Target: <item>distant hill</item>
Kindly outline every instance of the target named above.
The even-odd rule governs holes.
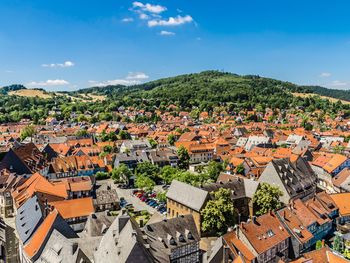
[[[189,74],[157,80],[138,85],[126,87],[121,85],[101,87],[94,87],[77,91],[76,93],[81,93],[92,92],[96,94],[102,94],[112,98],[117,101],[123,99],[131,104],[139,104],[142,100],[142,104],[159,106],[161,104],[167,105],[173,103],[185,108],[198,107],[202,109],[208,109],[225,104],[230,104],[232,109],[247,108],[252,108],[258,106],[276,108],[287,108],[291,105],[298,105],[297,99],[301,96],[294,96],[293,93],[318,95],[324,99],[330,98],[339,99],[345,101],[350,101],[350,91],[329,89],[316,86],[301,86],[288,82],[252,75],[242,76],[230,73],[217,71],[206,71],[199,73]],[[301,106],[308,106],[301,103]]]
[[[26,89],[26,87],[20,84],[12,84],[14,85],[5,86],[0,88],[0,94],[3,94],[4,95],[11,91],[14,91]]]
[[[304,86],[300,87],[302,88],[307,92],[308,92],[316,94],[327,97],[348,101],[350,101],[350,90],[349,90],[329,89],[324,87],[318,86]]]

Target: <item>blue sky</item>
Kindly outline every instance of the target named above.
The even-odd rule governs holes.
[[[175,75],[212,69],[223,70],[241,74],[256,74],[302,84],[316,84],[333,88],[346,89],[350,88],[350,20],[348,13],[350,1],[278,0],[219,0],[215,1],[197,0],[164,0],[154,1],[100,0],[0,0],[0,86],[17,83],[49,90],[71,90],[93,86],[119,83],[132,84]]]

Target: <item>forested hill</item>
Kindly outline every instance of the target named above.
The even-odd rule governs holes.
[[[306,106],[300,98],[295,98],[291,92],[308,93],[317,93],[321,95],[329,96],[338,95],[334,98],[345,99],[350,99],[350,93],[347,91],[332,93],[333,90],[317,87],[299,86],[291,83],[253,75],[241,76],[235,74],[216,71],[207,71],[199,73],[190,74],[167,78],[129,87],[118,86],[98,87],[78,91],[83,93],[92,91],[110,96],[116,101],[120,101],[121,97],[127,105],[140,104],[141,101],[144,106],[154,106],[175,104],[183,108],[199,107],[201,109],[209,110],[216,106],[224,105],[229,106],[231,110],[242,108],[253,108],[260,104],[261,107],[282,108],[288,108],[293,105]]]
[[[233,112],[256,109],[260,111],[266,108],[292,110],[297,107],[302,108],[307,112],[311,113],[318,109],[324,112],[336,113],[344,109],[350,116],[350,103],[343,104],[339,101],[329,100],[319,96],[300,96],[304,93],[312,93],[350,101],[350,91],[332,90],[320,87],[313,87],[299,86],[292,83],[252,75],[244,76],[216,71],[206,71],[201,73],[182,75],[158,80],[134,86],[121,86],[93,87],[73,92],[57,93],[46,92],[41,96],[26,96],[27,92],[19,92],[26,89],[21,85],[14,85],[0,88],[0,123],[9,122],[17,122],[23,118],[32,120],[36,123],[43,123],[54,107],[59,114],[54,115],[59,120],[71,120],[71,113],[78,117],[75,121],[84,120],[85,111],[93,114],[89,121],[111,120],[116,117],[111,113],[118,110],[120,106],[126,107],[131,106],[136,109],[142,109],[153,113],[158,109],[164,111],[168,110],[171,104],[176,105],[179,110],[191,111],[195,109],[212,112],[218,109]],[[150,121],[142,118],[137,121]]]
[[[342,100],[350,101],[350,90],[331,89],[319,86],[302,86],[300,87],[306,91],[304,92],[308,92],[320,95],[320,96],[324,96]]]

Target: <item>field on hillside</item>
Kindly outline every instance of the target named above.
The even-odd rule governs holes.
[[[295,96],[305,98],[307,97],[318,96],[323,99],[327,99],[332,102],[333,102],[333,103],[338,101],[339,99],[337,99],[330,97],[325,96],[321,96],[317,94],[311,93],[291,93]],[[345,100],[340,100],[343,104],[350,104],[350,102]]]
[[[20,90],[15,91],[11,91],[7,94],[12,95],[27,97],[37,97],[45,99],[51,98],[53,94],[47,93],[41,90],[31,89],[22,89]]]
[[[73,96],[63,93],[55,92],[57,93],[50,92],[46,92],[42,90],[32,89],[20,89],[22,90],[11,91],[7,94],[14,96],[31,97],[37,97],[41,98],[46,99],[52,98],[54,95],[59,96],[63,96],[68,97],[72,99],[72,101],[78,101],[89,102],[102,101],[106,99],[106,96],[102,95],[86,94],[82,94],[78,96]]]

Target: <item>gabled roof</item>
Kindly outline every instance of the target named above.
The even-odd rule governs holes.
[[[248,223],[243,223],[240,225],[240,229],[250,243],[259,254],[261,254],[285,240],[289,238],[290,236],[287,231],[284,227],[280,222],[275,214],[272,212],[260,216]]]
[[[178,180],[173,180],[167,193],[167,198],[168,198],[188,207],[196,211],[200,211],[207,199],[209,194],[207,191],[201,189],[182,182],[176,181]]]
[[[82,198],[67,200],[53,202],[49,203],[56,208],[60,214],[64,219],[68,219],[72,218],[88,216],[94,212],[93,199],[90,197],[85,197],[87,198]]]
[[[21,185],[15,189],[12,193],[16,206],[19,207],[28,199],[32,197],[36,193],[42,193],[63,198],[64,200],[68,197],[65,186],[63,185],[58,186],[51,183],[44,177],[40,173],[35,173]]]
[[[187,215],[165,220],[155,223],[149,224],[144,228],[145,234],[149,237],[148,242],[151,248],[150,251],[155,258],[157,262],[168,262],[173,249],[194,243],[200,241],[200,237],[196,227],[192,214]]]
[[[350,201],[349,203],[350,197],[350,193],[340,193],[338,194],[334,194],[330,195],[330,196],[339,209],[339,214],[342,216],[349,216],[350,214]]]

